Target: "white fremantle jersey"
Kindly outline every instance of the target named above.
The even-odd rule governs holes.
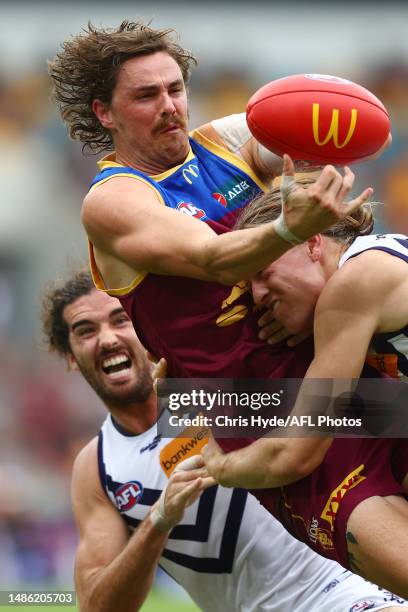
[[[376,334],[372,340],[367,361],[372,365],[378,369],[394,377],[408,381],[408,325],[403,328],[392,332]],[[339,268],[348,260],[368,250],[380,250],[408,262],[408,237],[400,234],[387,234],[383,235],[371,235],[358,237],[344,253],[339,262]]]
[[[283,612],[348,612],[367,608],[353,607],[368,601],[374,604],[369,608],[375,610],[396,604],[395,597],[345,570],[341,566],[318,555],[288,534],[280,524],[246,491],[239,489],[228,489],[217,486],[206,490],[198,500],[186,510],[184,518],[171,532],[160,560],[160,566],[182,586],[201,609],[210,612],[255,612],[260,611]],[[143,520],[167,483],[167,478],[160,465],[160,451],[173,440],[162,439],[155,426],[140,435],[127,435],[108,415],[99,434],[98,458],[101,483],[109,498],[132,530]]]

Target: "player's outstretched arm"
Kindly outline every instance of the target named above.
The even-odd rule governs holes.
[[[343,176],[332,166],[326,166],[316,183],[306,188],[294,186],[294,166],[289,157],[285,156],[284,169],[286,177],[284,182],[285,218],[256,227],[216,235],[207,224],[164,206],[159,201],[154,191],[145,184],[127,177],[113,178],[90,192],[84,202],[83,221],[89,237],[96,250],[96,258],[98,264],[98,253],[119,260],[135,271],[146,271],[159,274],[186,276],[231,285],[243,279],[248,279],[289,249],[293,243],[293,235],[300,242],[321,231],[347,215],[367,200],[371,193],[371,189],[366,189],[354,200],[346,204],[344,200],[354,183],[354,176],[348,168]],[[287,232],[281,231],[285,224]]]
[[[109,501],[100,484],[97,466],[97,440],[95,439],[80,453],[75,462],[72,483],[72,496],[74,513],[79,532],[80,540],[75,561],[75,581],[81,612],[134,612],[142,605],[151,587],[158,561],[171,529],[182,518],[185,508],[197,498],[205,487],[213,484],[212,480],[199,477],[207,473],[202,469],[194,469],[184,472],[181,476],[175,474],[169,481],[163,507],[164,521],[157,520],[152,511],[141,523],[130,538],[124,521],[117,510]]]
[[[308,415],[316,408],[310,405],[310,398],[320,394],[306,392],[309,383],[315,384],[314,379],[327,379],[326,405],[319,409],[322,413],[330,404],[330,398],[338,397],[342,392],[351,390],[355,380],[360,377],[371,338],[376,331],[389,331],[403,327],[407,319],[407,298],[406,263],[391,257],[379,251],[368,251],[346,263],[328,282],[319,299],[315,314],[315,356],[307,372],[292,413],[297,416]],[[202,450],[208,472],[222,485],[258,488],[283,486],[307,476],[321,463],[331,443],[333,438],[301,438],[284,437],[280,438],[263,438],[242,449],[225,455],[214,441]]]
[[[227,487],[237,487],[249,489],[256,489],[273,488],[294,482],[308,475],[320,464],[332,441],[332,438],[288,438],[262,438],[244,448],[228,453],[224,453],[214,439],[210,439],[208,443],[201,451],[208,473],[221,485]]]

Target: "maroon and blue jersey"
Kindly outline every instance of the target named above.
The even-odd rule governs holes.
[[[118,297],[132,321],[138,336],[145,347],[157,358],[163,357],[167,360],[169,377],[251,378],[256,377],[303,377],[312,356],[312,343],[306,342],[294,350],[284,346],[272,347],[258,338],[257,317],[248,284],[240,281],[234,287],[183,277],[158,275],[140,271],[129,287],[108,290],[109,294]],[[101,170],[92,183],[93,189],[113,177],[124,175],[142,181],[153,189],[163,205],[176,209],[181,214],[188,214],[207,224],[218,234],[231,230],[240,211],[256,196],[267,189],[245,161],[195,131],[190,138],[191,150],[184,163],[153,178],[130,167],[123,167],[108,157],[100,163]],[[91,265],[97,287],[106,290],[95,263],[91,244]]]

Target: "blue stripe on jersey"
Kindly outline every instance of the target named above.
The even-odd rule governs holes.
[[[201,495],[198,507],[196,521],[194,525],[178,525],[174,527],[171,533],[171,538],[177,540],[187,540],[199,542],[208,542],[209,536],[211,521],[216,495],[217,487],[215,486],[207,490]],[[135,518],[124,515],[122,516],[128,524],[133,527],[137,527],[141,521]],[[161,493],[161,490],[150,490],[158,494],[157,500]],[[142,496],[140,503],[145,501]],[[144,505],[153,505],[144,503]]]
[[[215,573],[219,574],[232,572],[233,565],[239,532],[248,492],[241,489],[234,489],[231,499],[221,541],[220,552],[218,558],[198,558],[165,549],[162,554],[162,556],[174,562],[192,569],[197,572],[206,573]],[[173,531],[170,536],[173,537]]]
[[[121,426],[119,422],[116,421],[112,415],[109,415],[111,420],[112,424],[118,432],[122,435],[126,437],[136,437],[140,434],[130,432]]]
[[[208,541],[212,517],[217,490],[217,486],[213,486],[202,493],[198,507],[196,521],[195,525],[177,525],[172,532],[172,538],[180,540],[187,540],[204,542]]]
[[[208,220],[219,221],[230,212],[241,208],[261,192],[260,188],[246,172],[229,161],[208,150],[194,139],[190,138],[190,144],[195,157],[190,158],[163,179],[157,180],[139,171],[129,167],[107,167],[98,174],[92,182],[91,187],[109,177],[122,174],[131,174],[139,177],[153,186],[163,199],[167,206],[181,211],[204,221]]]
[[[242,519],[245,507],[248,492],[241,489],[234,489],[232,494],[222,535],[219,556],[212,558],[201,558],[169,550],[165,548],[162,553],[163,557],[195,571],[205,573],[231,573]],[[175,540],[186,540],[206,543],[209,539],[211,523],[216,497],[217,485],[204,491],[199,500],[195,525],[178,525],[171,530],[170,539]],[[144,488],[139,504],[150,506],[154,504],[161,495],[162,490]],[[114,494],[123,483],[115,481],[104,470],[104,491],[108,490]],[[137,528],[142,521],[122,513],[123,520],[132,528]]]
[[[394,238],[398,243],[406,249],[408,254],[408,237],[404,239],[396,238]]]
[[[179,525],[174,528],[172,532],[172,538],[182,540],[189,540],[201,542],[207,541],[211,522],[217,487],[215,486],[208,489],[202,494],[198,505],[197,516],[195,525]],[[144,487],[142,495],[138,503],[147,506],[151,506],[157,501],[161,494],[161,490]],[[106,488],[115,495],[117,489],[121,487],[124,483],[116,482],[107,473],[105,481]],[[125,520],[130,526],[135,527],[139,524],[140,520],[130,517],[123,513],[122,515]]]
[[[382,251],[399,258],[407,262],[408,264],[408,250],[406,255],[400,251],[394,250],[392,248],[384,246],[372,246],[362,251],[360,251],[351,255],[348,259],[349,260],[354,258],[361,254],[369,251],[374,250]]]
[[[157,489],[151,489],[143,487],[143,491],[138,503],[144,505],[151,506],[157,501],[161,494],[161,490]],[[105,475],[104,487],[109,491],[115,496],[117,489],[126,483],[114,481],[109,474]],[[126,521],[130,518],[124,515],[123,515]]]
[[[106,486],[106,474],[105,465],[103,459],[103,434],[101,429],[98,435],[98,445],[97,449],[98,461],[98,471],[101,484],[103,490],[110,501],[107,491]]]

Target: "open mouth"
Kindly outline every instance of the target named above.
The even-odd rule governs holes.
[[[132,365],[130,358],[126,354],[121,354],[106,358],[103,360],[101,365],[103,372],[111,378],[118,378],[122,376],[128,372]]]

